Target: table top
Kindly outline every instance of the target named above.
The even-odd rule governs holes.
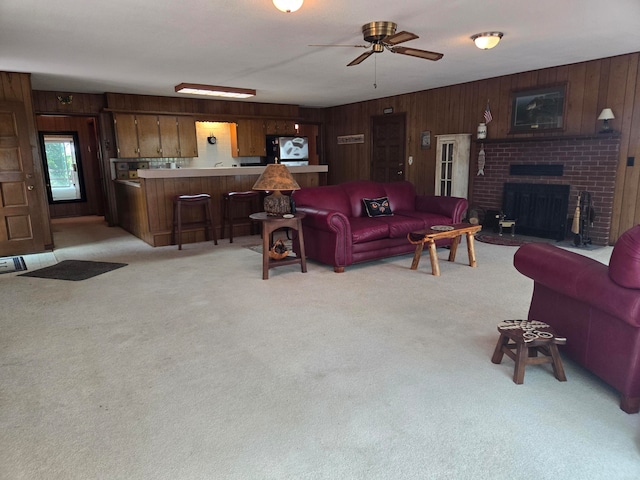
[[[293,214],[284,214],[289,216],[279,215],[269,215],[265,212],[257,212],[259,213],[254,213],[249,216],[251,219],[259,221],[283,221],[295,219],[300,219],[304,218],[307,214],[300,212]]]
[[[543,322],[535,320],[506,320],[497,325],[498,331],[507,336],[516,342],[535,343],[552,342],[558,344],[562,344],[566,343],[566,338],[557,337],[552,327]]]
[[[457,237],[458,236],[467,233],[475,233],[480,230],[482,226],[469,223],[456,223],[458,224],[444,225],[441,227],[451,227],[451,229],[443,230],[438,230],[429,228],[411,232],[408,237],[411,242],[423,242],[429,239],[436,239]]]

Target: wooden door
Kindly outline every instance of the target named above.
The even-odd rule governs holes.
[[[127,114],[114,114],[114,121],[117,145],[118,158],[138,158],[139,154],[138,141],[136,127],[136,119],[135,115]]]
[[[180,147],[178,137],[178,127],[176,117],[162,115],[158,117],[158,123],[159,127],[162,152],[162,157],[180,157]]]
[[[198,157],[197,138],[195,124],[195,120],[193,117],[181,116],[177,116],[178,124],[180,157]]]
[[[158,116],[154,115],[137,115],[136,118],[139,153],[140,158],[158,158],[162,156]]]
[[[406,122],[405,113],[389,115],[378,116],[372,117],[372,157],[371,180],[382,182],[388,182],[404,180],[405,176],[405,153],[406,137],[405,139]]]
[[[100,164],[100,156],[98,144],[98,135],[95,117],[51,115],[37,115],[36,120],[38,130],[40,134],[76,134],[78,142],[76,146],[77,150],[78,171],[83,183],[86,196],[84,200],[79,199],[74,201],[49,201],[49,218],[55,218],[94,215],[104,215],[105,202],[104,195],[104,181]],[[46,171],[46,152],[41,148],[41,156]]]
[[[24,104],[17,102],[0,102],[0,256],[15,255],[44,251],[44,243],[41,226],[43,221],[40,206],[44,201],[44,192],[39,189],[34,170],[34,161],[29,141],[28,128]]]

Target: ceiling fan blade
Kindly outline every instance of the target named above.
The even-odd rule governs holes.
[[[309,47],[350,47],[363,48],[367,48],[371,46],[370,44],[366,45],[357,45],[337,44],[310,44]]]
[[[443,54],[435,52],[428,51],[417,49],[405,47],[394,47],[391,51],[395,53],[412,56],[420,58],[429,60],[436,61],[442,58]]]
[[[347,65],[348,66],[352,66],[360,64],[362,62],[375,52],[371,50],[362,54],[354,60]]]
[[[382,40],[385,44],[394,45],[419,38],[419,36],[413,33],[405,31],[402,31],[386,37]]]

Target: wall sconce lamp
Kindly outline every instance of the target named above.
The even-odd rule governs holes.
[[[608,133],[612,132],[611,128],[608,121],[615,118],[611,108],[604,108],[598,117],[598,120],[603,120],[603,125],[602,129],[599,133]]]
[[[491,49],[497,46],[504,34],[501,32],[484,32],[473,35],[470,37],[474,42],[477,47],[481,49]]]
[[[273,0],[274,6],[279,10],[283,12],[288,13],[294,12],[300,9],[302,5],[304,0]]]
[[[182,93],[200,95],[215,96],[231,98],[248,98],[256,95],[256,90],[231,87],[217,86],[200,84],[182,83],[175,86],[175,92]]]
[[[286,191],[299,190],[300,186],[293,177],[285,165],[279,163],[267,164],[261,175],[252,187],[253,190],[259,190],[272,192],[272,194],[264,198],[264,211],[271,216],[280,216],[291,212],[291,201],[289,197],[281,194],[281,191]]]

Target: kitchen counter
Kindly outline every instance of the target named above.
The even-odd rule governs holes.
[[[138,170],[138,177],[150,179],[155,178],[174,178],[197,177],[215,177],[245,175],[260,175],[266,167],[264,166],[245,166],[243,167],[223,167],[201,168],[181,168],[169,169],[165,168],[155,169],[144,169]],[[306,166],[287,166],[288,170],[293,174],[306,173],[324,173],[328,172],[328,165],[308,165]]]
[[[173,219],[173,198],[177,195],[192,195],[204,193],[211,195],[213,208],[214,226],[217,230],[219,238],[222,238],[221,225],[222,218],[223,196],[226,192],[250,190],[266,167],[262,166],[240,167],[137,169],[138,179],[114,180],[115,193],[118,212],[118,222],[121,227],[155,247],[170,245]],[[301,187],[312,187],[325,184],[328,165],[310,165],[308,166],[287,166],[293,177]],[[183,244],[205,241],[204,227],[183,232]],[[248,235],[250,231],[249,212],[239,211],[240,216],[246,214],[247,221],[234,226],[234,232],[238,235]],[[199,209],[186,212],[188,223],[198,221]]]

